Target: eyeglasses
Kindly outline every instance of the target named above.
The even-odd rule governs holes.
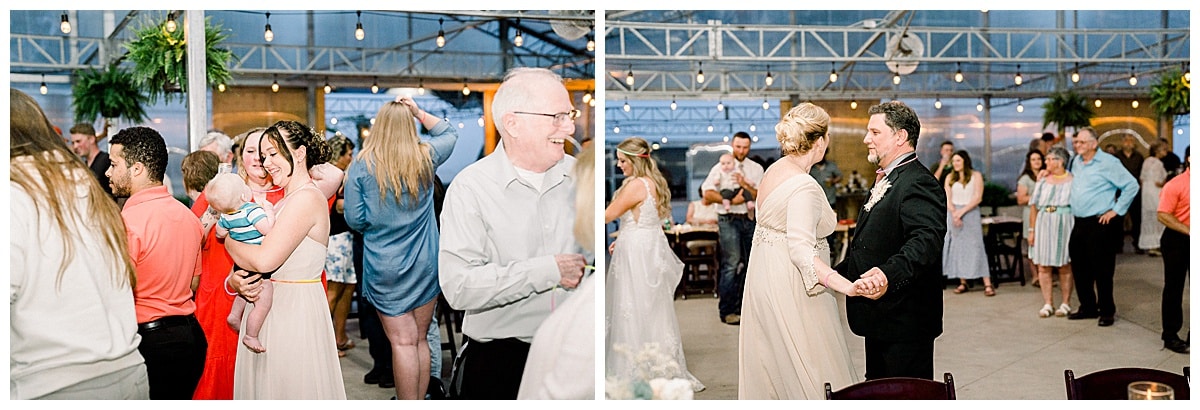
[[[557,127],[562,125],[569,119],[573,121],[581,116],[581,110],[571,110],[566,112],[551,114],[528,112],[512,112],[516,114],[537,115],[541,116],[552,117],[552,124]]]

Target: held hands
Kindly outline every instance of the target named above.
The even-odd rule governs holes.
[[[858,296],[863,296],[871,299],[876,300],[883,296],[887,292],[888,286],[887,279],[883,272],[877,267],[875,267],[863,274],[860,279],[854,282],[855,288]]]
[[[561,277],[559,284],[566,289],[572,289],[578,286],[583,276],[583,271],[586,265],[586,261],[582,254],[556,254],[555,258]]]
[[[262,284],[261,275],[257,273],[253,273],[243,270],[235,270],[227,279],[227,284],[235,291],[249,302],[253,303],[257,301],[258,297],[262,290]]]

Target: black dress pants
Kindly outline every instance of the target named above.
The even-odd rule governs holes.
[[[1115,269],[1115,250],[1113,246],[1122,236],[1121,216],[1115,217],[1106,224],[1100,224],[1098,216],[1075,218],[1075,224],[1070,236],[1069,253],[1072,265],[1076,292],[1080,303],[1079,312],[1087,313],[1094,312],[1102,316],[1113,316],[1115,312],[1115,304],[1113,296],[1113,281]]]
[[[450,391],[451,397],[457,399],[484,400],[516,400],[518,393],[526,361],[531,344],[514,338],[498,339],[486,342],[468,338],[455,362]]]
[[[1178,332],[1182,329],[1183,317],[1183,294],[1185,282],[1187,278],[1190,264],[1189,245],[1190,236],[1174,230],[1167,227],[1161,237],[1161,249],[1164,267],[1164,287],[1162,295],[1161,317],[1162,321],[1162,341],[1179,340]]]
[[[149,382],[149,397],[153,400],[191,400],[203,372],[207,348],[207,341],[202,329],[193,314],[186,316],[175,316],[169,318],[187,318],[180,323],[172,323],[146,330],[139,326],[139,333],[142,337],[138,350],[144,358]]]
[[[870,380],[891,377],[909,377],[933,380],[933,360],[934,340],[908,341],[888,341],[875,338],[865,338],[866,368],[865,379]]]

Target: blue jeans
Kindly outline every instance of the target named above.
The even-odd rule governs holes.
[[[435,306],[434,315],[426,336],[431,355],[431,376],[441,380],[442,358],[442,353],[440,329],[437,314],[437,310]]]
[[[750,220],[745,214],[718,215],[719,243],[721,250],[721,257],[718,282],[719,312],[721,319],[730,314],[741,314],[743,290],[745,279],[745,268],[747,264],[755,226],[755,222]]]

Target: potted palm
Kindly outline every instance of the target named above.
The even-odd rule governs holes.
[[[135,31],[134,39],[125,44],[128,51],[125,57],[134,64],[132,73],[136,82],[154,103],[162,97],[169,101],[175,97],[187,80],[187,61],[186,54],[187,44],[184,38],[184,30],[168,31],[165,24],[148,21]],[[215,26],[211,24],[211,18],[205,18],[205,32],[206,80],[208,84],[219,84],[226,83],[232,78],[226,64],[234,57],[231,51],[220,46],[228,36],[219,25]]]
[[[1086,99],[1073,91],[1057,92],[1043,105],[1044,110],[1043,119],[1043,128],[1052,123],[1057,125],[1058,134],[1062,136],[1068,126],[1075,129],[1090,125],[1090,119],[1095,116],[1093,109],[1089,106]]]
[[[1173,118],[1177,115],[1185,115],[1189,113],[1190,84],[1178,69],[1173,69],[1160,77],[1157,83],[1151,86],[1150,99],[1156,113],[1161,117]]]
[[[72,106],[74,110],[76,122],[93,122],[98,115],[107,119],[124,118],[134,123],[144,122],[148,117],[143,107],[149,100],[138,88],[131,73],[122,69],[115,63],[102,71],[91,68],[76,71],[72,92],[73,97]]]

